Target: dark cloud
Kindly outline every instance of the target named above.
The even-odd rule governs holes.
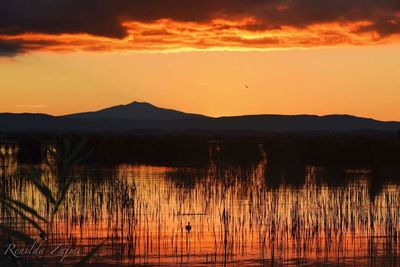
[[[316,23],[335,21],[369,20],[375,23],[396,19],[396,12],[400,12],[400,1],[396,0],[279,0],[34,0],[0,0],[0,28],[3,33],[15,34],[25,32],[40,32],[53,34],[62,33],[86,33],[103,36],[120,38],[126,34],[126,30],[121,25],[121,21],[128,19],[142,21],[151,21],[163,18],[168,18],[179,21],[206,21],[212,18],[219,17],[234,18],[244,16],[254,16],[263,21],[266,27],[278,27],[282,25],[288,25],[302,27]]]
[[[255,23],[246,26],[247,30],[254,31],[277,29],[286,26],[301,28],[320,23],[338,22],[345,23],[361,21],[368,21],[371,25],[361,27],[358,32],[374,31],[382,37],[400,33],[400,0],[395,0],[0,0],[0,41],[2,35],[16,35],[24,33],[36,33],[57,34],[68,33],[73,34],[82,33],[113,38],[122,38],[128,34],[122,22],[130,20],[142,22],[150,22],[164,18],[184,22],[205,22],[218,18],[233,20],[251,16],[256,19]],[[13,47],[18,51],[18,43]],[[6,47],[7,43],[1,46]]]
[[[0,56],[12,57],[22,52],[23,50],[22,45],[20,42],[10,41],[4,41],[0,40]]]
[[[71,33],[86,33],[103,36],[119,38],[125,36],[125,30],[119,23],[118,18],[121,14],[112,3],[119,1],[89,0],[37,0],[33,1],[27,0],[0,0],[0,32],[3,34],[17,34],[29,32],[36,32],[52,34]]]
[[[361,27],[357,30],[360,32],[368,32],[373,31],[377,33],[382,37],[384,37],[389,36],[393,34],[400,33],[400,19],[396,20],[392,19],[392,20],[381,21],[377,21],[375,22],[371,25]]]

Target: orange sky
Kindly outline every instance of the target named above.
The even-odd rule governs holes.
[[[397,64],[400,60],[400,45],[390,45],[362,46],[301,49],[293,49],[284,51],[214,52],[207,51],[164,53],[111,52],[76,52],[72,53],[34,52],[11,58],[0,58],[0,112],[41,112],[59,115],[81,111],[94,110],[118,104],[125,104],[134,100],[145,101],[164,107],[216,116],[261,113],[298,114],[317,114],[346,113],[386,120],[400,120],[400,69]]]
[[[400,120],[400,48],[400,3],[396,0],[326,0],[322,1],[262,0],[166,0],[72,1],[21,0],[0,2],[0,112],[39,112],[57,115],[97,109],[136,101],[146,101],[159,106],[214,116],[264,113],[293,114],[350,114],[386,120]]]

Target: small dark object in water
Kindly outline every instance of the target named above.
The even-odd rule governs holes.
[[[41,232],[39,235],[42,240],[46,240],[46,233],[45,232]]]
[[[190,223],[189,221],[185,228],[188,233],[190,233],[190,232],[192,228],[190,224]]]

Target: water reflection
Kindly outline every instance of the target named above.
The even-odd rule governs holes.
[[[141,165],[120,165],[114,169],[100,169],[76,168],[70,175],[80,178],[69,190],[63,209],[56,216],[54,230],[48,241],[53,244],[63,243],[87,251],[106,237],[108,241],[90,262],[127,265],[204,266],[252,266],[328,264],[337,265],[378,265],[397,266],[400,211],[399,206],[399,186],[387,184],[371,199],[369,172],[365,170],[352,170],[352,182],[339,186],[328,185],[323,178],[327,174],[322,167],[309,166],[304,169],[303,184],[276,183],[272,187],[267,170],[268,162],[265,158],[253,165],[223,164],[217,160],[211,162],[209,167],[200,169],[160,167]],[[2,173],[1,190],[14,199],[27,203],[41,214],[49,213],[49,204],[26,177],[30,175],[39,175],[52,189],[58,186],[53,169],[46,165],[36,166],[20,166],[17,171]],[[14,225],[36,237],[40,233],[34,228],[30,228],[13,213],[6,212],[2,208],[1,223]],[[66,257],[65,265],[76,262],[76,257]],[[53,266],[55,259],[50,258],[44,262],[49,266]],[[185,227],[189,221],[192,226],[191,232],[187,234]]]
[[[17,167],[17,157],[19,150],[19,146],[16,142],[10,141],[6,142],[2,141],[4,142],[0,142],[0,177],[4,176],[5,175],[9,175],[15,171]]]

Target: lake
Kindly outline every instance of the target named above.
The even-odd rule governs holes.
[[[26,216],[39,224],[48,234],[42,241],[39,230],[16,212],[6,209],[2,203],[0,223],[36,239],[45,249],[60,246],[74,252],[64,258],[59,255],[45,253],[21,257],[18,261],[36,266],[71,266],[98,245],[96,252],[88,261],[87,265],[106,266],[340,266],[399,266],[400,195],[399,186],[394,183],[386,183],[380,187],[378,192],[372,188],[370,169],[345,169],[346,176],[351,177],[348,182],[333,184],[324,168],[319,166],[304,166],[304,181],[300,184],[287,181],[272,182],[266,169],[269,163],[268,156],[262,149],[261,159],[247,164],[221,164],[218,147],[210,150],[210,161],[207,167],[180,167],[137,164],[119,164],[115,166],[76,166],[61,177],[73,180],[66,193],[62,204],[54,215],[52,227],[32,215]],[[20,164],[10,151],[2,162],[0,172],[2,193],[11,199],[28,205],[49,221],[52,205],[46,196],[33,181],[37,178],[53,192],[60,192],[60,178],[54,162],[50,159],[48,164]],[[4,246],[12,242],[5,232],[1,231]],[[190,222],[191,231],[185,229]],[[15,242],[20,246],[27,246],[20,242]]]

